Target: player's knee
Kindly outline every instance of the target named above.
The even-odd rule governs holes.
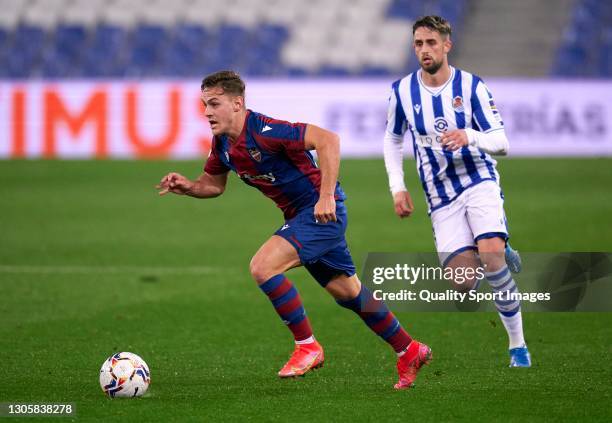
[[[505,246],[505,240],[500,237],[495,237],[491,238],[478,240],[478,251],[481,262],[487,272],[494,272],[502,268],[505,264],[504,252]]]
[[[345,275],[340,275],[333,279],[327,284],[325,288],[336,300],[343,301],[348,301],[357,297],[361,290],[361,284],[356,275],[349,277]]]
[[[270,277],[275,276],[270,274],[270,272],[268,268],[265,264],[263,260],[259,259],[258,256],[254,256],[250,263],[249,269],[252,276],[255,281],[259,284],[265,283]]]
[[[473,289],[476,285],[478,279],[474,278],[456,278],[456,279],[452,281],[452,287],[457,291],[463,293],[468,292]]]
[[[501,269],[506,264],[504,255],[503,251],[501,252],[489,252],[481,253],[480,256],[481,262],[486,272],[495,272]]]
[[[444,267],[444,271],[452,271],[453,278],[451,284],[454,289],[459,292],[469,292],[477,283],[479,275],[478,269],[482,263],[478,260],[473,251],[469,250],[457,255],[448,261]]]
[[[504,252],[506,241],[499,236],[492,236],[494,237],[479,239],[477,242],[477,247],[479,255],[486,254],[499,254]]]

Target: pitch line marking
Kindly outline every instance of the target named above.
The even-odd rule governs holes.
[[[224,270],[220,267],[202,266],[170,267],[140,266],[84,266],[70,265],[66,266],[40,265],[0,265],[0,273],[11,274],[122,274],[126,273],[153,274],[196,275],[215,273]]]

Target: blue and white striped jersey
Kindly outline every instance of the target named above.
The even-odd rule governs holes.
[[[451,76],[444,86],[433,88],[425,86],[421,79],[421,69],[393,83],[388,112],[387,131],[390,135],[403,136],[408,129],[412,136],[414,153],[421,182],[424,189],[430,212],[449,204],[466,189],[485,180],[499,181],[495,160],[487,153],[474,146],[466,146],[453,152],[442,150],[441,135],[448,130],[470,128],[482,132],[504,131],[504,125],[490,92],[480,78],[467,72],[451,67]]]

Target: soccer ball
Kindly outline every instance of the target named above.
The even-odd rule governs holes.
[[[100,385],[104,393],[112,398],[119,397],[131,397],[142,396],[147,390],[150,383],[150,374],[148,366],[142,358],[137,355],[130,352],[119,352],[109,357],[103,364],[100,370]]]

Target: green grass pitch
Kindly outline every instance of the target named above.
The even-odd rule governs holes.
[[[301,269],[288,272],[303,298],[317,337],[326,348],[326,367],[297,380],[279,380],[275,375],[292,350],[292,338],[247,273],[251,254],[282,224],[282,215],[269,200],[231,176],[226,194],[212,201],[157,195],[154,186],[166,171],[175,170],[193,177],[200,172],[200,162],[60,161],[0,161],[0,402],[76,403],[78,421],[102,420],[151,421],[229,421],[244,420],[287,421],[612,421],[612,373],[609,360],[612,354],[612,313],[529,313],[524,316],[526,336],[534,359],[533,369],[507,369],[506,333],[494,313],[397,313],[408,332],[432,346],[435,360],[420,375],[415,389],[397,393],[391,388],[396,379],[394,354],[351,313],[341,308]],[[612,159],[509,159],[499,163],[514,246],[521,251],[612,251]],[[349,226],[347,235],[358,269],[368,251],[433,251],[431,227],[412,160],[404,165],[417,207],[416,216],[400,222],[393,214],[382,160],[347,160],[342,162],[341,181],[348,195]],[[133,400],[106,399],[98,386],[98,370],[105,358],[115,351],[132,351],[144,357],[152,371],[152,383],[146,397]]]

